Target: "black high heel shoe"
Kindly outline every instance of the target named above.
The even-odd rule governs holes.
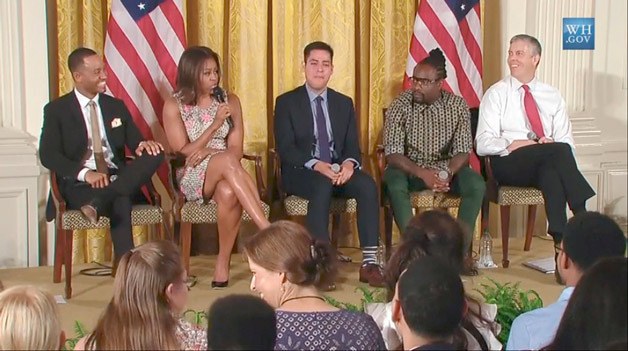
[[[220,282],[218,281],[212,281],[211,284],[212,289],[219,289],[228,287],[228,285],[229,281],[227,280],[225,281]]]

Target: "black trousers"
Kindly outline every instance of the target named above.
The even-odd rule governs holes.
[[[305,168],[298,168],[282,167],[282,174],[283,185],[286,192],[309,200],[306,224],[313,237],[324,242],[329,242],[329,210],[332,197],[355,198],[357,203],[357,215],[358,233],[361,247],[378,246],[379,230],[379,205],[376,185],[374,181],[369,175],[358,169],[355,170],[353,175],[344,185],[334,186],[331,180],[318,172]]]
[[[101,189],[93,188],[87,183],[78,181],[74,179],[63,179],[60,187],[69,209],[78,209],[82,206],[98,199],[99,205],[98,210],[99,214],[110,218],[110,228],[115,258],[119,259],[125,253],[131,250],[134,246],[132,236],[131,213],[133,204],[145,200],[140,191],[141,187],[148,182],[164,159],[163,152],[158,155],[153,156],[146,153],[117,170],[110,170],[110,174],[116,174],[117,178],[106,187]]]
[[[576,213],[585,210],[585,202],[596,194],[578,169],[571,148],[567,143],[556,143],[540,144],[523,147],[516,150],[507,156],[502,157],[496,156],[491,157],[491,161],[494,177],[500,185],[531,187],[539,189],[543,194],[546,212],[549,224],[548,232],[552,235],[556,243],[560,242],[567,221],[566,204],[568,204],[572,212]]]

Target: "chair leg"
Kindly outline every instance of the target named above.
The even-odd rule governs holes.
[[[72,264],[73,242],[73,230],[63,230],[64,242],[64,252],[65,278],[65,295],[66,299],[70,299],[72,296],[72,288],[71,284],[72,278]]]
[[[537,205],[529,205],[528,208],[528,212],[526,230],[526,234],[524,247],[524,251],[528,251],[530,250],[532,238],[534,230],[534,226],[536,217]]]
[[[502,231],[502,251],[503,253],[502,264],[504,268],[508,268],[509,264],[508,255],[509,235],[510,213],[510,205],[506,206],[500,206],[501,227]]]
[[[384,206],[384,223],[385,245],[387,260],[389,259],[391,254],[392,240],[392,235],[393,215],[392,210],[389,206]]]
[[[181,222],[180,225],[179,235],[181,250],[181,252],[183,259],[184,266],[189,275],[190,261],[191,237],[192,223]]]
[[[338,238],[340,234],[341,224],[341,218],[340,214],[332,214],[332,228],[330,241],[333,248],[336,249],[338,248]]]
[[[61,282],[62,267],[64,263],[64,252],[65,234],[63,230],[55,225],[55,247],[53,273],[53,282],[57,283]]]

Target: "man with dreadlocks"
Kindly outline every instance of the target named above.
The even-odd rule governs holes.
[[[410,192],[430,189],[436,192],[451,192],[462,197],[457,217],[466,230],[464,245],[465,253],[470,251],[473,229],[482,204],[485,188],[484,179],[468,167],[469,154],[472,149],[472,141],[469,109],[463,98],[442,89],[443,81],[447,76],[445,65],[445,58],[441,50],[436,48],[414,68],[412,79],[412,88],[401,93],[391,104],[387,111],[383,135],[386,159],[388,165],[383,176],[385,195],[388,196],[396,223],[402,232],[412,217],[412,209],[410,199]],[[464,273],[468,275],[478,274],[471,257],[467,255]]]

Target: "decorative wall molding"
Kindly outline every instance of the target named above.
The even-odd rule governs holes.
[[[38,266],[40,262],[39,238],[41,233],[45,241],[46,226],[39,228],[39,218],[44,215],[40,208],[40,193],[38,181],[42,169],[37,158],[36,136],[41,129],[43,103],[48,100],[48,64],[46,28],[46,2],[35,0],[2,0],[0,4],[0,43],[0,76],[0,195],[0,219],[3,229],[0,233],[0,241],[11,244],[0,247],[0,267],[12,266],[17,267]]]

